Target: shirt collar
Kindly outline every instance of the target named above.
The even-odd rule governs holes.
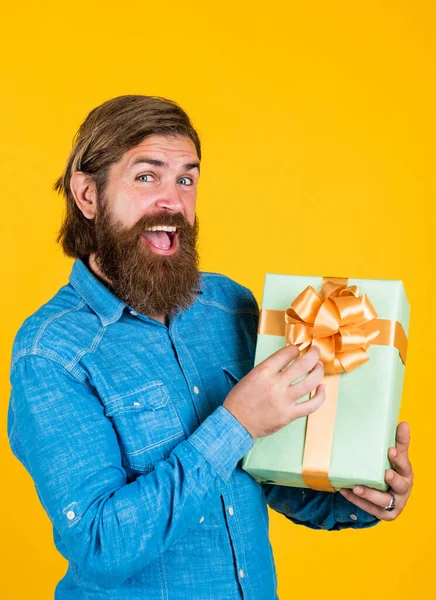
[[[69,278],[69,282],[76,291],[89,306],[100,318],[103,326],[116,322],[121,316],[124,309],[129,306],[119,298],[99,279],[94,274],[81,259],[75,259]],[[201,276],[200,289],[195,290],[198,295],[203,294],[204,281]]]
[[[127,305],[111,292],[108,287],[95,276],[82,260],[75,259],[69,278],[69,282],[89,306],[100,318],[104,326],[117,321],[120,317],[124,309]]]

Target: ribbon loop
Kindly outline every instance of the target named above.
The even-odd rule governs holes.
[[[365,293],[359,296],[359,290],[357,286],[349,286],[328,279],[323,283],[321,293],[317,292],[312,286],[308,286],[298,295],[285,312],[285,335],[288,345],[292,344],[298,346],[301,355],[308,351],[314,345],[320,348],[320,358],[323,362],[326,374],[335,374],[343,372],[350,372],[368,360],[367,349],[380,332],[380,329],[364,327],[370,321],[377,318],[377,313]]]

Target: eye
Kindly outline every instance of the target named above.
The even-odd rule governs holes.
[[[185,184],[183,185],[193,185],[193,179],[192,179],[189,177],[181,177],[179,180],[179,182],[185,180],[185,181],[189,181],[191,183]]]
[[[142,174],[144,175],[139,175],[136,179],[143,181],[145,181],[140,178],[152,177],[152,175],[150,174]]]

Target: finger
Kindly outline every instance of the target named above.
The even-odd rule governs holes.
[[[314,390],[322,381],[324,377],[324,367],[322,363],[318,361],[312,371],[303,379],[298,382],[291,385],[290,388],[295,399],[298,399],[303,397]]]
[[[325,400],[325,385],[321,384],[317,387],[315,395],[308,400],[293,405],[292,410],[292,415],[294,419],[309,415],[314,412],[322,405]]]
[[[275,352],[256,366],[255,369],[262,368],[270,370],[274,372],[278,372],[285,368],[291,361],[299,357],[300,352],[297,346],[291,344],[286,346]]]
[[[342,488],[340,492],[348,501],[365,511],[379,519],[390,520],[392,517],[392,512],[386,511],[377,506],[365,499],[359,497],[355,494],[349,489]]]
[[[413,476],[412,467],[409,459],[407,455],[398,454],[394,459],[391,459],[392,464],[395,471],[404,477],[409,478]]]
[[[407,454],[410,443],[410,427],[408,422],[401,422],[398,426],[396,432],[396,448],[399,454]]]
[[[319,360],[320,354],[320,349],[316,346],[312,346],[306,353],[302,355],[292,364],[282,371],[282,375],[289,384],[290,386],[295,381],[307,374],[313,369]]]
[[[391,495],[386,492],[382,492],[366,486],[355,486],[353,489],[353,493],[358,497],[363,499],[381,508],[383,508],[389,505],[392,499]]]
[[[405,478],[401,476],[393,470],[390,469],[385,472],[385,480],[389,485],[394,492],[401,495],[406,495],[410,491],[411,485],[410,481]]]

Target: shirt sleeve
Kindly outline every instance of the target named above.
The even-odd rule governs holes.
[[[116,433],[94,388],[51,359],[37,355],[25,355],[18,360],[11,374],[12,386],[8,419],[8,430],[11,449],[32,477],[41,503],[66,546],[70,558],[90,580],[105,588],[115,587],[157,558],[194,527],[219,495],[239,461],[253,445],[253,438],[228,410],[220,406],[185,440],[176,446],[167,459],[157,462],[151,472],[140,475],[134,481],[127,483]]]
[[[268,484],[262,484],[268,505],[273,509],[285,516],[294,523],[314,529],[333,530],[339,530],[347,528],[360,529],[366,528],[376,525],[380,520],[350,502],[338,492],[326,492],[303,488],[288,487]]]

